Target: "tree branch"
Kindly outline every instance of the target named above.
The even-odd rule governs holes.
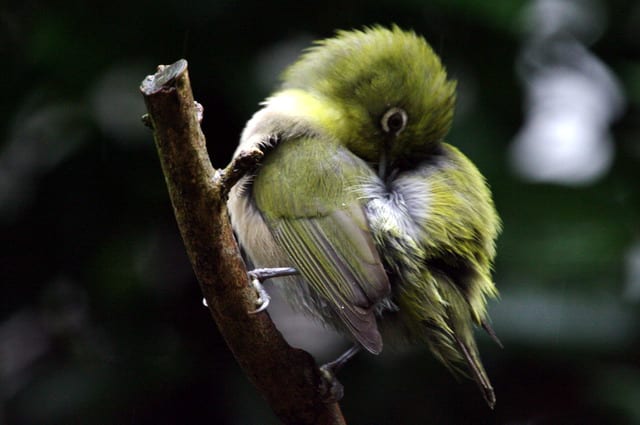
[[[259,151],[246,152],[223,170],[216,170],[212,167],[206,148],[205,138],[199,126],[201,110],[197,108],[193,98],[185,59],[171,65],[159,67],[157,74],[146,77],[140,87],[148,112],[143,119],[153,130],[156,145],[177,222],[191,263],[211,313],[220,331],[241,367],[281,420],[288,424],[345,424],[338,403],[324,403],[320,393],[321,375],[312,357],[305,351],[290,347],[276,328],[267,313],[249,314],[256,306],[256,292],[251,289],[245,265],[241,257],[228,219],[226,200],[230,188],[246,172],[256,166],[262,155]]]

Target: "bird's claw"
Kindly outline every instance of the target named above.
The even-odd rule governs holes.
[[[258,296],[256,301],[258,306],[255,310],[249,312],[249,314],[256,314],[263,311],[267,308],[270,303],[271,298],[260,281],[260,279],[252,274],[252,272],[248,272],[251,278],[251,283],[252,287],[256,290]]]
[[[256,314],[265,310],[269,305],[271,298],[261,283],[265,280],[276,277],[281,277],[294,275],[298,273],[296,269],[288,267],[284,267],[282,268],[267,268],[255,269],[248,272],[252,287],[256,290],[258,297],[257,301],[258,307],[257,309],[249,312],[251,314]]]
[[[344,395],[344,387],[338,380],[335,375],[333,368],[329,365],[325,365],[319,368],[321,373],[320,391],[323,403],[334,403],[340,401]]]

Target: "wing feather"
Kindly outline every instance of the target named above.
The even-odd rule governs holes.
[[[325,319],[346,330],[370,352],[379,353],[383,347],[374,312],[377,304],[390,295],[390,284],[372,237],[360,196],[355,188],[364,181],[377,177],[374,171],[363,161],[341,145],[328,140],[311,137],[285,138],[265,158],[253,182],[252,192],[255,202],[275,241],[292,262],[288,265],[295,267],[309,287],[315,309]]]
[[[382,340],[378,330],[374,310],[375,305],[390,294],[390,285],[381,261],[368,230],[364,213],[360,204],[354,203],[342,209],[334,211],[322,216],[308,217],[283,218],[271,220],[270,224],[275,238],[281,247],[285,250],[304,279],[328,304],[334,313],[358,342],[370,352],[379,353],[382,348]]]

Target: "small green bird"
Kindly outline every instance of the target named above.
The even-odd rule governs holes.
[[[498,293],[490,275],[500,223],[486,181],[473,164],[457,149],[443,141],[452,124],[456,83],[448,79],[440,60],[424,39],[412,32],[376,26],[359,31],[339,31],[335,37],[318,42],[284,73],[282,87],[267,99],[245,127],[236,153],[257,147],[266,153],[258,169],[233,188],[228,202],[231,218],[240,243],[255,267],[295,267],[299,275],[277,278],[292,306],[310,314],[351,338],[359,346],[376,355],[382,351],[384,334],[402,335],[408,342],[426,344],[437,358],[453,371],[465,362],[491,408],[496,403],[493,389],[481,362],[473,333],[473,325],[482,326],[497,341],[487,322],[486,303]]]

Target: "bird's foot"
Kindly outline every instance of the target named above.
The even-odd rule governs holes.
[[[320,389],[323,395],[323,400],[328,403],[340,401],[344,394],[344,386],[337,380],[336,375],[339,370],[353,357],[360,351],[361,347],[356,344],[350,348],[336,359],[320,367],[320,371],[322,376],[321,388]]]
[[[248,272],[252,287],[254,288],[257,294],[257,298],[256,303],[258,307],[254,310],[249,312],[251,314],[256,314],[266,309],[270,302],[270,297],[262,284],[262,282],[270,278],[288,276],[293,275],[298,273],[296,269],[292,268],[263,268],[259,269],[255,269]]]
[[[335,375],[334,370],[327,364],[320,367],[321,376],[320,389],[322,400],[326,403],[332,403],[340,401],[344,395],[344,387],[338,380]]]

